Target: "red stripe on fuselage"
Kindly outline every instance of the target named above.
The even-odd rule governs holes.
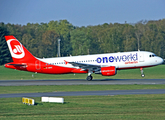
[[[5,64],[5,67],[14,69],[26,71],[33,72],[48,74],[61,74],[76,73],[86,73],[89,71],[82,71],[82,69],[72,68],[59,66],[53,65],[48,65],[48,64],[41,61],[39,62],[37,63],[39,63],[37,67],[35,62],[27,63],[26,62],[26,67],[17,66],[11,65]],[[11,62],[15,64],[17,63]]]
[[[157,65],[152,65],[150,66],[143,66],[131,67],[118,68],[117,69],[117,70],[130,69],[131,69],[144,68],[156,66]]]

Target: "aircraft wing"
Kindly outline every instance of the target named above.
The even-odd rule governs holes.
[[[67,62],[70,64],[74,66],[74,67],[78,67],[84,70],[91,70],[96,71],[100,69],[102,67],[99,65],[86,64],[82,63],[71,62]]]

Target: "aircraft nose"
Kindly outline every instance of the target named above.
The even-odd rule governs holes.
[[[162,63],[164,63],[164,59],[162,59]]]
[[[161,65],[164,61],[162,58],[159,58],[159,62]]]

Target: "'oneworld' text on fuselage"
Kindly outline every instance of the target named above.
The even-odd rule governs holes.
[[[97,63],[108,63],[111,62],[109,63],[116,62],[122,62],[133,61],[137,61],[138,59],[138,53],[133,54],[131,53],[128,55],[117,56],[103,57],[99,57],[96,59]]]

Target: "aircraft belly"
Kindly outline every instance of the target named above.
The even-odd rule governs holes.
[[[73,68],[63,67],[53,65],[51,66],[46,66],[42,68],[42,73],[51,74],[61,74],[72,73],[70,72],[74,69]]]

